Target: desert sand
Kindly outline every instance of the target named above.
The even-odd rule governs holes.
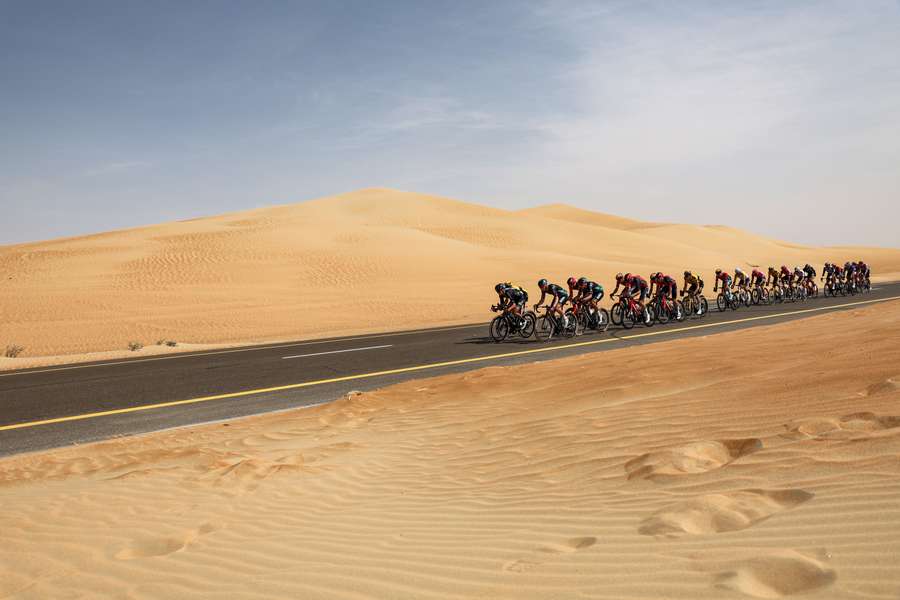
[[[73,598],[338,598],[342,599],[539,598],[775,598],[794,595],[820,599],[900,598],[900,303],[892,302],[775,326],[629,348],[531,365],[492,368],[410,382],[316,407],[0,460],[0,597],[20,599]]]
[[[543,276],[562,284],[569,275],[588,275],[609,286],[617,271],[649,272],[660,269],[677,276],[686,268],[705,273],[711,283],[713,269],[805,263],[866,258],[878,279],[895,279],[900,271],[900,249],[813,248],[772,240],[727,227],[645,223],[556,204],[513,212],[431,196],[379,188],[300,203],[80,237],[0,247],[0,351],[8,345],[25,347],[17,360],[0,358],[1,369],[253,343],[487,321],[495,282],[511,279],[536,293],[535,281]],[[132,340],[146,345],[139,353],[126,351]],[[176,340],[178,347],[155,346],[158,340]]]

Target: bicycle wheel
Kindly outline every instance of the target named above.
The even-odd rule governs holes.
[[[767,288],[760,288],[760,302],[763,304],[771,304],[772,300],[771,299],[771,295]]]
[[[670,313],[660,304],[653,305],[653,310],[656,320],[661,324],[666,324],[670,319]]]
[[[708,301],[704,295],[700,295],[699,299],[698,310],[698,316],[703,316],[708,313],[709,309]]]
[[[605,332],[608,328],[610,324],[610,316],[607,310],[601,307],[596,314],[596,330],[599,332]]]
[[[522,317],[525,321],[525,322],[520,332],[521,338],[530,338],[534,334],[537,317],[534,312],[528,311]]]
[[[727,299],[724,294],[720,293],[717,297],[716,302],[717,307],[720,312],[725,311],[728,306]]]
[[[540,341],[547,342],[552,338],[555,327],[554,319],[549,315],[543,315],[537,320],[535,328],[535,337]]]
[[[590,317],[588,313],[587,309],[582,309],[578,314],[576,320],[576,335],[583,335],[586,330],[590,325]]]
[[[493,340],[498,343],[504,341],[509,334],[509,324],[504,316],[501,315],[494,318],[490,324],[490,335]]]
[[[612,306],[610,315],[612,323],[621,326],[623,323],[623,315],[624,311],[621,304],[619,303]]]
[[[761,301],[761,295],[758,288],[754,288],[751,292],[751,300],[752,304],[757,305],[759,305]]]
[[[628,329],[632,329],[636,323],[637,320],[633,310],[629,309],[623,311],[622,316],[622,320],[621,324],[623,328]]]
[[[574,337],[577,333],[578,324],[577,319],[574,313],[570,310],[566,310],[564,314],[565,314],[565,319],[566,325],[562,329],[562,333],[563,337],[569,338]]]

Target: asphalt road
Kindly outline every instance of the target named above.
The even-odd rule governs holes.
[[[0,456],[13,454],[322,403],[342,396],[353,390],[368,390],[405,380],[498,365],[520,364],[572,355],[759,326],[865,306],[900,297],[900,283],[877,284],[871,293],[854,297],[818,298],[799,303],[754,307],[720,313],[715,308],[704,318],[648,328],[640,326],[628,331],[613,327],[604,334],[589,333],[578,338],[542,343],[533,339],[494,344],[488,337],[487,321],[494,315],[486,311],[483,324],[192,353],[0,373]]]

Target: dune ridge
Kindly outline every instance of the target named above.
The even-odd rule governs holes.
[[[569,274],[591,276],[608,286],[617,271],[647,272],[660,269],[678,275],[685,267],[711,275],[713,268],[803,262],[866,257],[878,277],[900,272],[900,249],[812,248],[787,244],[729,228],[640,222],[560,205],[509,211],[439,197],[384,189],[371,189],[305,202],[78,237],[0,247],[0,348],[13,343],[26,348],[20,359],[0,359],[0,369],[135,355],[125,350],[130,340],[147,346],[137,354],[163,353],[221,346],[475,322],[488,319],[494,282],[513,279],[535,292],[534,283],[540,276],[563,282]],[[176,340],[175,348],[154,346],[157,340]]]
[[[0,597],[22,600],[64,597],[181,598],[501,599],[614,598],[621,600],[813,597],[817,599],[885,599],[900,595],[900,409],[900,301],[783,324],[512,367],[497,367],[409,382],[367,393],[351,392],[332,403],[307,409],[158,433],[0,460]]]

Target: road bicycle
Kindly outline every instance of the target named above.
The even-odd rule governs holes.
[[[716,301],[717,307],[720,312],[722,312],[728,309],[735,310],[739,307],[740,303],[738,296],[727,289],[723,289],[723,291],[718,294]]]
[[[640,304],[629,295],[619,294],[617,303],[612,307],[611,316],[611,321],[615,324],[620,325],[626,329],[632,329],[635,324],[642,323],[647,327],[653,326],[655,318],[652,308],[646,305],[642,308]]]
[[[683,305],[683,311],[685,315],[694,318],[703,316],[708,312],[709,308],[708,302],[705,296],[701,292],[687,293],[683,291],[682,294],[684,296]]]
[[[549,305],[544,307],[544,314],[538,317],[535,327],[534,332],[535,337],[541,341],[547,342],[555,336],[570,338],[576,335],[577,321],[574,314],[571,309],[565,309],[564,314],[565,322],[563,322],[563,318],[558,315],[555,310],[551,310]],[[539,310],[542,307],[535,305],[535,311]]]
[[[665,324],[671,320],[683,321],[685,317],[684,305],[681,301],[669,299],[668,295],[661,294],[657,294],[650,304],[655,317],[660,324]]]
[[[755,285],[751,291],[751,302],[755,305],[766,305],[771,303],[770,294],[769,289],[763,285]]]
[[[527,311],[520,316],[515,315],[511,312],[505,311],[504,313],[495,317],[490,324],[490,335],[493,340],[498,343],[505,340],[511,335],[517,334],[526,339],[532,336],[535,331],[536,317],[535,313],[531,311]],[[494,305],[490,308],[494,312],[502,310],[498,305]]]
[[[610,316],[608,311],[604,308],[593,309],[585,303],[580,303],[572,309],[576,317],[576,335],[582,335],[588,328],[602,333],[607,330],[610,324]]]

